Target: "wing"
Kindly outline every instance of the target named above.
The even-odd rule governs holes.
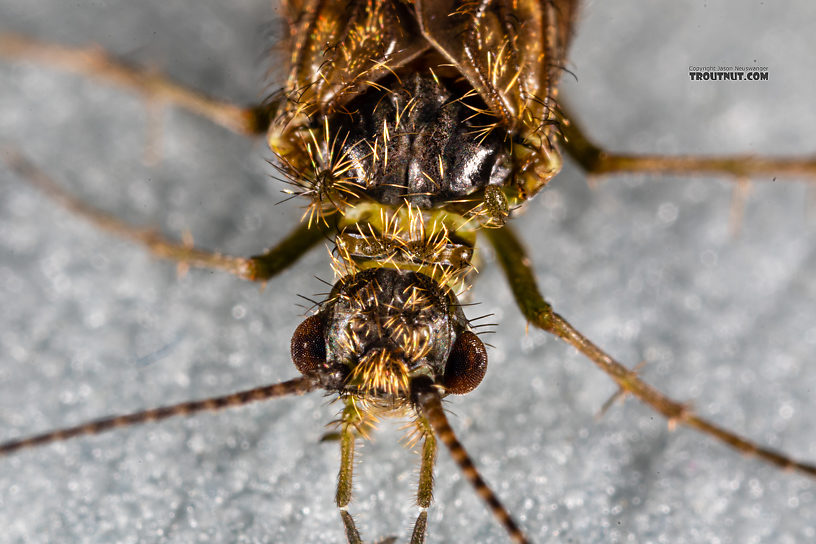
[[[415,5],[418,24],[426,39],[453,64],[485,101],[492,114],[502,119],[508,129],[534,134],[552,118],[557,84],[565,62],[566,50],[572,35],[572,27],[577,11],[577,0],[416,0]]]
[[[284,6],[289,22],[290,36],[289,40],[290,68],[286,89],[295,95],[294,100],[299,106],[299,110],[308,114],[331,111],[373,85],[386,74],[406,64],[431,48],[419,30],[411,7],[398,0],[284,0]]]

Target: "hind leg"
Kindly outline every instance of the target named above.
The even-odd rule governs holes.
[[[86,76],[105,84],[114,85],[142,96],[148,105],[180,107],[203,117],[234,132],[247,135],[258,135],[264,133],[269,123],[270,109],[264,105],[244,107],[211,98],[202,93],[179,84],[165,76],[144,68],[132,66],[112,57],[103,50],[96,47],[74,48],[39,41],[13,34],[2,34],[0,38],[0,56],[13,62],[30,61]]]

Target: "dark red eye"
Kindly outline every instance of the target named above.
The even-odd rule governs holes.
[[[447,361],[443,382],[447,392],[455,394],[464,394],[470,392],[478,386],[484,377],[487,369],[487,353],[484,345],[477,335],[468,330],[459,334]]]
[[[291,340],[291,352],[293,363],[300,372],[305,375],[315,375],[320,365],[325,364],[326,354],[326,347],[323,332],[323,319],[318,315],[313,315],[302,322],[297,328]]]

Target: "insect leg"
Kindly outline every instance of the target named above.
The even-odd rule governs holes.
[[[344,410],[341,426],[340,437],[341,457],[336,496],[336,503],[339,508],[343,509],[348,505],[351,499],[352,493],[355,441],[355,424],[359,422],[354,411],[353,403],[349,403],[351,405]]]
[[[143,423],[157,421],[177,416],[188,415],[198,412],[220,410],[226,408],[239,406],[272,398],[293,395],[301,395],[315,389],[318,385],[311,379],[304,376],[295,379],[275,384],[251,389],[219,397],[187,402],[125,415],[108,417],[79,425],[0,444],[0,456],[11,454],[20,450],[68,440],[78,436],[96,435],[110,430]]]
[[[266,281],[289,266],[325,237],[326,233],[333,228],[333,221],[330,216],[323,222],[310,226],[302,223],[276,246],[259,255],[247,258],[224,255],[196,248],[190,243],[171,241],[153,230],[138,227],[124,222],[111,215],[86,204],[63,189],[40,169],[15,150],[6,148],[4,158],[6,163],[24,179],[69,210],[84,218],[101,229],[140,244],[157,257],[178,262],[179,266],[218,269],[226,271],[251,281]]]
[[[336,499],[345,528],[348,544],[363,544],[353,518],[346,508],[351,499],[356,433],[365,436],[372,426],[372,421],[366,417],[352,401],[348,401],[341,417],[339,437],[341,449],[341,458]],[[416,503],[422,508],[414,524],[410,544],[424,544],[427,525],[427,510],[432,500],[433,484],[433,472],[437,447],[436,439],[429,421],[420,415],[417,419],[418,428],[423,437],[423,445],[421,459],[420,476]],[[391,540],[379,541],[383,544]]]
[[[744,438],[695,415],[689,406],[671,399],[641,380],[635,371],[629,370],[598,347],[581,334],[551,308],[540,294],[526,253],[514,232],[507,226],[500,229],[485,229],[485,233],[494,248],[510,285],[519,308],[530,323],[562,339],[577,349],[613,379],[624,393],[633,395],[666,417],[672,425],[680,424],[696,429],[725,443],[747,456],[753,456],[788,470],[794,470],[816,478],[816,465],[796,461],[784,454],[759,446]]]
[[[433,429],[426,417],[418,416],[416,420],[417,429],[423,440],[416,505],[422,508],[414,524],[410,544],[424,544],[427,525],[427,510],[433,499],[433,490],[434,480],[433,473],[436,459],[437,447],[437,441]]]
[[[439,393],[428,383],[426,387],[421,384],[415,394],[415,401],[424,416],[438,437],[448,448],[453,459],[461,469],[464,475],[504,528],[513,541],[519,544],[530,544],[529,540],[501,502],[479,473],[467,452],[456,436],[446,417]],[[417,524],[422,520],[418,519]]]
[[[352,516],[349,512],[341,508],[340,512],[344,525],[348,544],[363,544],[363,543]]]
[[[341,516],[344,524],[348,544],[364,544],[360,536],[353,518],[346,510],[341,510]],[[411,542],[410,544],[424,544],[424,535],[427,515],[424,510],[420,514],[416,522]],[[376,542],[375,544],[397,544],[397,537],[388,537]],[[418,532],[417,528],[421,526],[421,540],[416,540]]]
[[[269,125],[270,109],[264,105],[246,108],[207,97],[201,93],[178,84],[161,75],[142,68],[131,67],[113,58],[97,47],[75,48],[42,42],[15,34],[2,34],[0,38],[0,56],[15,61],[23,59],[52,66],[126,89],[141,95],[151,104],[177,106],[195,113],[239,134],[256,135],[263,133]]]
[[[427,512],[424,508],[419,514],[415,522],[410,544],[424,544],[427,525]]]
[[[348,544],[363,544],[362,540],[351,515],[346,509],[352,497],[352,489],[354,462],[355,439],[358,433],[365,436],[371,426],[372,421],[365,418],[365,414],[355,403],[353,399],[348,398],[338,423],[340,427],[339,438],[341,453],[341,457],[335,501],[338,507],[345,527]]]
[[[430,425],[426,418],[418,418],[417,424],[422,433],[423,441],[417,498],[417,505],[424,509],[429,507],[433,499],[433,484],[434,486],[433,472],[436,458],[437,446],[436,438]]]
[[[626,173],[648,173],[662,175],[675,174],[692,176],[697,175],[718,175],[731,176],[738,180],[753,179],[801,178],[806,177],[816,181],[816,156],[806,157],[788,157],[772,158],[747,155],[735,155],[706,157],[696,156],[668,156],[615,153],[607,151],[590,140],[574,118],[561,106],[565,118],[561,125],[563,149],[589,174],[602,175]]]

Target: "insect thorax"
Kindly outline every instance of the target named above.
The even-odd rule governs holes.
[[[510,208],[523,202],[541,188],[560,168],[560,157],[547,138],[548,126],[537,132],[527,129],[511,131],[485,104],[481,97],[459,77],[439,75],[451,71],[443,66],[428,67],[404,77],[394,74],[372,84],[340,106],[303,103],[289,97],[280,97],[283,111],[269,132],[269,145],[281,159],[281,170],[293,188],[289,192],[310,197],[312,215],[341,212],[364,201],[393,206],[408,205],[423,209],[440,208],[474,219],[478,224],[501,225],[508,214]]]

